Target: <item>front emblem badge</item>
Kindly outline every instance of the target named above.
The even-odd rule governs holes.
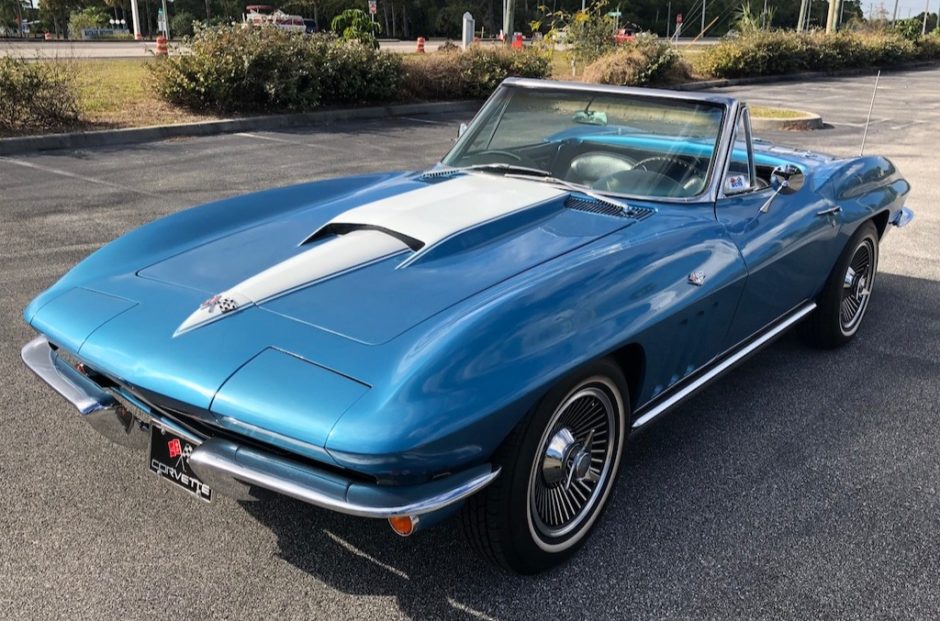
[[[693,285],[698,286],[703,286],[706,276],[705,271],[695,271],[690,274],[688,278],[688,282]]]

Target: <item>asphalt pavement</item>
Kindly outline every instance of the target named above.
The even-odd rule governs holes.
[[[21,364],[18,349],[33,335],[20,316],[27,301],[99,245],[152,219],[201,202],[267,187],[369,170],[412,169],[431,164],[448,148],[464,115],[452,114],[335,124],[302,130],[237,134],[117,147],[0,158],[0,541],[0,619],[83,618],[532,619],[935,618],[940,610],[940,197],[937,182],[940,109],[940,70],[883,74],[866,151],[890,156],[914,186],[908,203],[918,215],[908,229],[890,231],[882,244],[881,269],[865,324],[853,343],[837,351],[818,352],[788,336],[629,441],[622,476],[594,536],[573,561],[543,576],[521,578],[503,573],[473,555],[453,520],[406,540],[393,535],[385,523],[344,517],[275,496],[255,505],[223,499],[209,506],[185,496],[147,472],[144,455],[108,444]],[[725,89],[753,102],[803,108],[823,114],[828,129],[763,135],[786,144],[847,155],[858,153],[874,76]]]

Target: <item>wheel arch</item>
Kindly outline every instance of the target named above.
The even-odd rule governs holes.
[[[645,378],[647,360],[645,349],[639,343],[631,342],[616,349],[609,355],[619,367],[626,381],[629,392],[629,398],[631,412],[635,411],[638,405],[638,398],[642,391],[643,382]]]
[[[883,238],[885,232],[889,221],[890,214],[890,210],[886,209],[869,218],[875,224],[878,234],[879,241]]]

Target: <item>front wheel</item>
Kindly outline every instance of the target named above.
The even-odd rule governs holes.
[[[877,272],[879,252],[879,242],[877,230],[873,223],[869,221],[861,225],[850,239],[832,272],[818,300],[818,307],[807,321],[805,333],[811,343],[820,347],[831,348],[846,344],[857,332],[867,311]]]
[[[582,545],[604,508],[619,468],[629,413],[628,390],[619,367],[608,359],[589,364],[550,391],[498,451],[495,460],[503,472],[484,492],[470,498],[464,512],[464,528],[470,540],[485,556],[511,570],[526,574],[543,571],[567,559]]]

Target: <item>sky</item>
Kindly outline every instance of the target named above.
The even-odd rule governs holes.
[[[901,19],[917,15],[923,12],[925,7],[925,0],[899,0],[898,18]],[[861,0],[862,4],[862,8],[866,16],[869,16],[870,7],[876,7],[883,4],[890,17],[893,13],[894,5],[894,0]],[[930,4],[929,13],[936,13],[940,7],[940,0],[930,0]]]

